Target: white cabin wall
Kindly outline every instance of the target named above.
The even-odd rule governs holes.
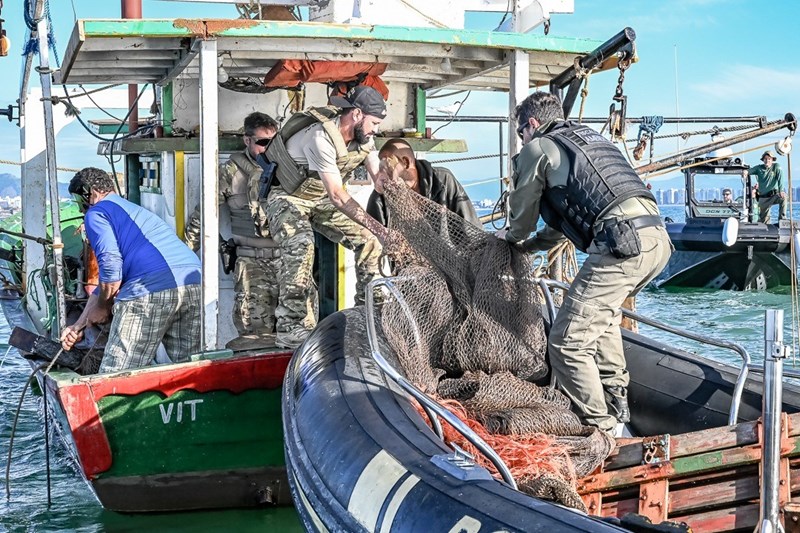
[[[252,94],[235,92],[219,88],[219,129],[223,132],[240,132],[243,126],[244,119],[248,114],[257,111],[267,114],[276,119],[281,116],[289,101],[288,91],[278,90],[264,94]],[[173,128],[188,131],[199,131],[199,83],[195,80],[178,79],[174,82],[173,91]]]
[[[287,107],[291,98],[286,90],[278,90],[262,95],[239,93],[220,88],[219,99],[219,128],[221,132],[240,132],[246,116],[256,110],[267,114],[279,121],[286,114],[286,119],[291,115]],[[199,91],[197,83],[187,80],[177,80],[174,85],[173,94],[173,128],[188,131],[199,131]],[[398,131],[413,125],[413,116],[415,99],[411,85],[399,82],[387,82],[390,93],[387,109],[387,117],[381,126],[381,131]],[[327,86],[319,83],[311,83],[306,86],[305,107],[323,106],[327,104]]]
[[[463,0],[329,0],[309,7],[309,17],[310,21],[358,24],[374,24],[400,26],[464,28],[464,17]]]

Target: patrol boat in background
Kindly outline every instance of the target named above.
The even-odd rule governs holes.
[[[799,267],[792,258],[791,249],[799,227],[792,228],[791,220],[782,220],[775,224],[758,223],[754,211],[756,202],[751,193],[753,189],[747,166],[738,158],[722,158],[709,156],[686,161],[684,165],[686,220],[680,224],[667,219],[665,225],[675,249],[668,264],[655,281],[657,287],[686,287],[731,290],[761,290],[791,285]],[[733,181],[738,184],[731,188],[743,191],[730,204],[719,198],[702,198],[700,192],[704,189],[719,189]],[[792,117],[787,119],[788,127],[793,128]]]

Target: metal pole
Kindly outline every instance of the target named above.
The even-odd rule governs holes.
[[[63,245],[61,237],[60,216],[60,204],[58,190],[54,124],[51,85],[51,71],[49,65],[48,21],[46,17],[42,17],[37,24],[40,65],[38,69],[42,91],[44,111],[47,172],[49,180],[50,204],[52,228],[52,244],[53,264],[55,271],[56,320],[51,331],[52,338],[59,338],[61,332],[66,326],[65,319],[66,315],[63,274]]]
[[[763,533],[784,530],[780,521],[779,497],[780,471],[781,416],[782,398],[782,367],[786,351],[783,344],[783,310],[766,310],[765,315],[765,328],[764,387],[762,406],[763,441],[760,510],[760,522],[757,530]]]
[[[201,191],[201,218],[202,236],[201,255],[202,263],[203,333],[202,344],[205,351],[217,350],[218,335],[219,287],[219,270],[218,245],[219,241],[218,176],[219,145],[218,128],[217,41],[210,39],[199,41],[200,75],[200,141],[202,184]]]

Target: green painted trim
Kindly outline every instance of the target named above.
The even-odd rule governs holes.
[[[108,438],[113,460],[111,468],[101,474],[100,478],[234,469],[284,465],[283,438],[281,416],[281,389],[266,390],[258,389],[236,394],[227,391],[197,392],[185,389],[165,398],[162,394],[151,392],[130,396],[105,396],[98,401],[99,414]],[[182,419],[178,421],[178,404]],[[192,421],[192,404],[195,416]]]
[[[166,86],[161,87],[162,95],[161,101],[163,125],[163,133],[166,137],[172,135],[172,123],[174,119],[173,110],[173,83],[169,82]]]
[[[119,124],[97,124],[89,121],[95,132],[100,135],[114,135],[116,134],[123,135],[128,133],[128,124],[123,124],[121,130]]]
[[[424,135],[426,127],[426,104],[427,100],[426,91],[418,86],[416,89],[415,109],[416,131]]]
[[[306,22],[289,22],[212,19],[149,19],[127,20],[87,20],[78,20],[79,31],[82,39],[113,37],[190,37],[206,38],[210,36],[241,37],[343,39],[437,44],[537,51],[545,51],[582,54],[593,50],[602,44],[600,40],[476,30],[359,25],[325,24]]]
[[[411,146],[414,151],[434,153],[464,153],[468,151],[467,142],[462,139],[435,139],[413,138],[404,138]],[[376,138],[376,148],[380,149],[389,138]]]
[[[165,137],[161,138],[131,138],[118,141],[115,148],[115,154],[142,154],[166,152],[177,152],[200,153],[200,147],[199,138],[195,137],[190,138],[182,137]],[[219,136],[219,152],[237,152],[245,149],[241,135],[235,136]]]
[[[191,153],[199,153],[199,139],[195,137],[191,138],[181,137],[165,137],[161,138],[133,138],[117,141],[115,154],[144,154],[166,152],[176,152],[181,151]],[[433,139],[405,138],[415,151],[437,153],[464,153],[468,151],[466,140],[456,139]],[[219,141],[219,151],[223,153],[228,152],[232,153],[243,150],[244,146],[242,138],[238,136],[220,136]],[[389,139],[378,136],[375,140],[378,149]]]

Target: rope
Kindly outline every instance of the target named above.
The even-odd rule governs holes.
[[[10,472],[12,455],[14,439],[23,401],[27,391],[37,372],[46,367],[47,365],[42,364],[34,369],[30,375],[23,388],[18,404],[11,430],[5,475],[5,483],[7,500],[10,500]]]
[[[798,302],[798,282],[797,278],[798,272],[798,251],[796,245],[795,234],[795,227],[793,219],[792,186],[792,175],[791,152],[787,152],[787,159],[788,196],[787,200],[788,206],[788,217],[790,224],[791,231],[790,252],[790,261],[792,266],[793,274],[791,277],[791,305],[792,321],[791,323],[792,339],[793,366],[797,364],[798,349],[798,335],[800,335],[800,302]]]
[[[681,166],[682,169],[696,167],[694,166],[704,165],[708,163],[724,159],[728,159],[733,156],[759,150],[772,146],[773,143],[767,143],[762,145],[732,153],[732,154],[707,159],[686,165]],[[665,169],[656,172],[647,174],[643,179],[648,179],[676,171],[673,169]],[[633,170],[636,170],[635,166]]]
[[[431,17],[427,14],[421,11],[416,7],[412,4],[405,0],[399,0],[399,2],[403,4],[420,15],[431,23],[435,26],[439,28],[447,28],[447,25]]]
[[[503,157],[509,155],[505,152],[498,154],[489,154],[456,158],[436,160],[430,160],[431,163],[446,163],[467,161],[492,158]]]
[[[581,98],[581,105],[580,103],[578,122],[582,122],[583,119],[586,100],[589,94],[589,82],[591,74],[591,71],[587,71],[581,74],[584,78],[584,85],[580,92]],[[576,58],[575,62],[576,66],[579,62],[578,58]]]
[[[672,134],[668,134],[653,136],[653,139],[666,139],[679,137],[685,140],[695,135],[699,135],[719,133],[735,131],[741,131],[749,129],[761,129],[761,127],[755,127],[751,124],[744,124],[737,126],[719,127],[715,126],[714,128],[703,130],[697,130],[688,132],[684,132]],[[638,139],[627,139],[626,142],[633,143],[638,142]],[[774,121],[763,125],[765,127],[778,121]],[[642,117],[643,120],[648,117]]]
[[[5,164],[10,165],[21,166],[22,164],[21,162],[3,159],[0,159],[0,164]],[[77,172],[81,170],[77,168],[63,167],[57,167],[57,171],[70,172]],[[118,176],[123,176],[123,173],[117,173]]]

